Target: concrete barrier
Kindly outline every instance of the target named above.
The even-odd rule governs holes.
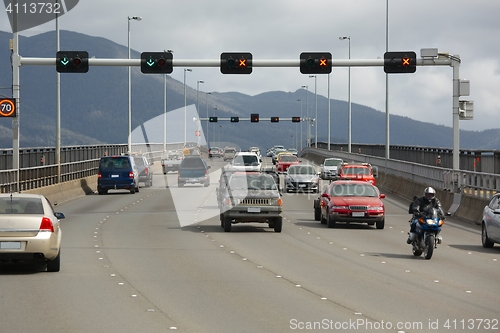
[[[42,194],[46,196],[53,204],[59,203],[73,199],[93,193],[97,187],[97,175],[80,179],[66,182],[60,184],[56,184],[43,187],[31,190],[23,191],[23,193],[33,193]]]

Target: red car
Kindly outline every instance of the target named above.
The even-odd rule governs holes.
[[[383,229],[385,221],[385,208],[381,199],[385,198],[385,194],[381,194],[378,188],[368,182],[362,181],[338,180],[331,183],[325,190],[320,197],[314,201],[314,214],[315,220],[327,225],[330,228],[334,228],[338,222],[357,223],[366,223],[369,225],[376,225],[376,229]]]
[[[359,180],[366,181],[372,184],[372,185],[376,185],[376,179],[375,179],[371,165],[367,163],[351,164],[345,163],[339,164],[339,169],[338,173],[339,179],[350,180]]]
[[[281,173],[285,173],[291,165],[295,165],[300,163],[298,157],[292,154],[281,154],[279,155],[278,156],[276,166],[277,172]]]

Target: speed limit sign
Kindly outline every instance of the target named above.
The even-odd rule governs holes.
[[[0,99],[0,117],[16,117],[16,100],[13,98],[4,98]]]

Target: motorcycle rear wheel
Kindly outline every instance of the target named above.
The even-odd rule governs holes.
[[[435,244],[435,236],[433,235],[429,235],[426,240],[426,242],[424,252],[424,258],[428,260],[432,257]]]

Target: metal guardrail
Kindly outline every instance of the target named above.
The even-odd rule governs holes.
[[[432,166],[416,163],[354,153],[349,153],[342,151],[335,151],[318,148],[307,148],[303,150],[302,154],[310,152],[323,157],[336,157],[341,158],[346,162],[369,163],[376,169],[377,168],[387,174],[404,178],[423,184],[454,193],[460,193],[470,196],[484,199],[488,199],[495,193],[500,192],[500,174],[495,174],[460,170],[456,171],[452,169]]]

